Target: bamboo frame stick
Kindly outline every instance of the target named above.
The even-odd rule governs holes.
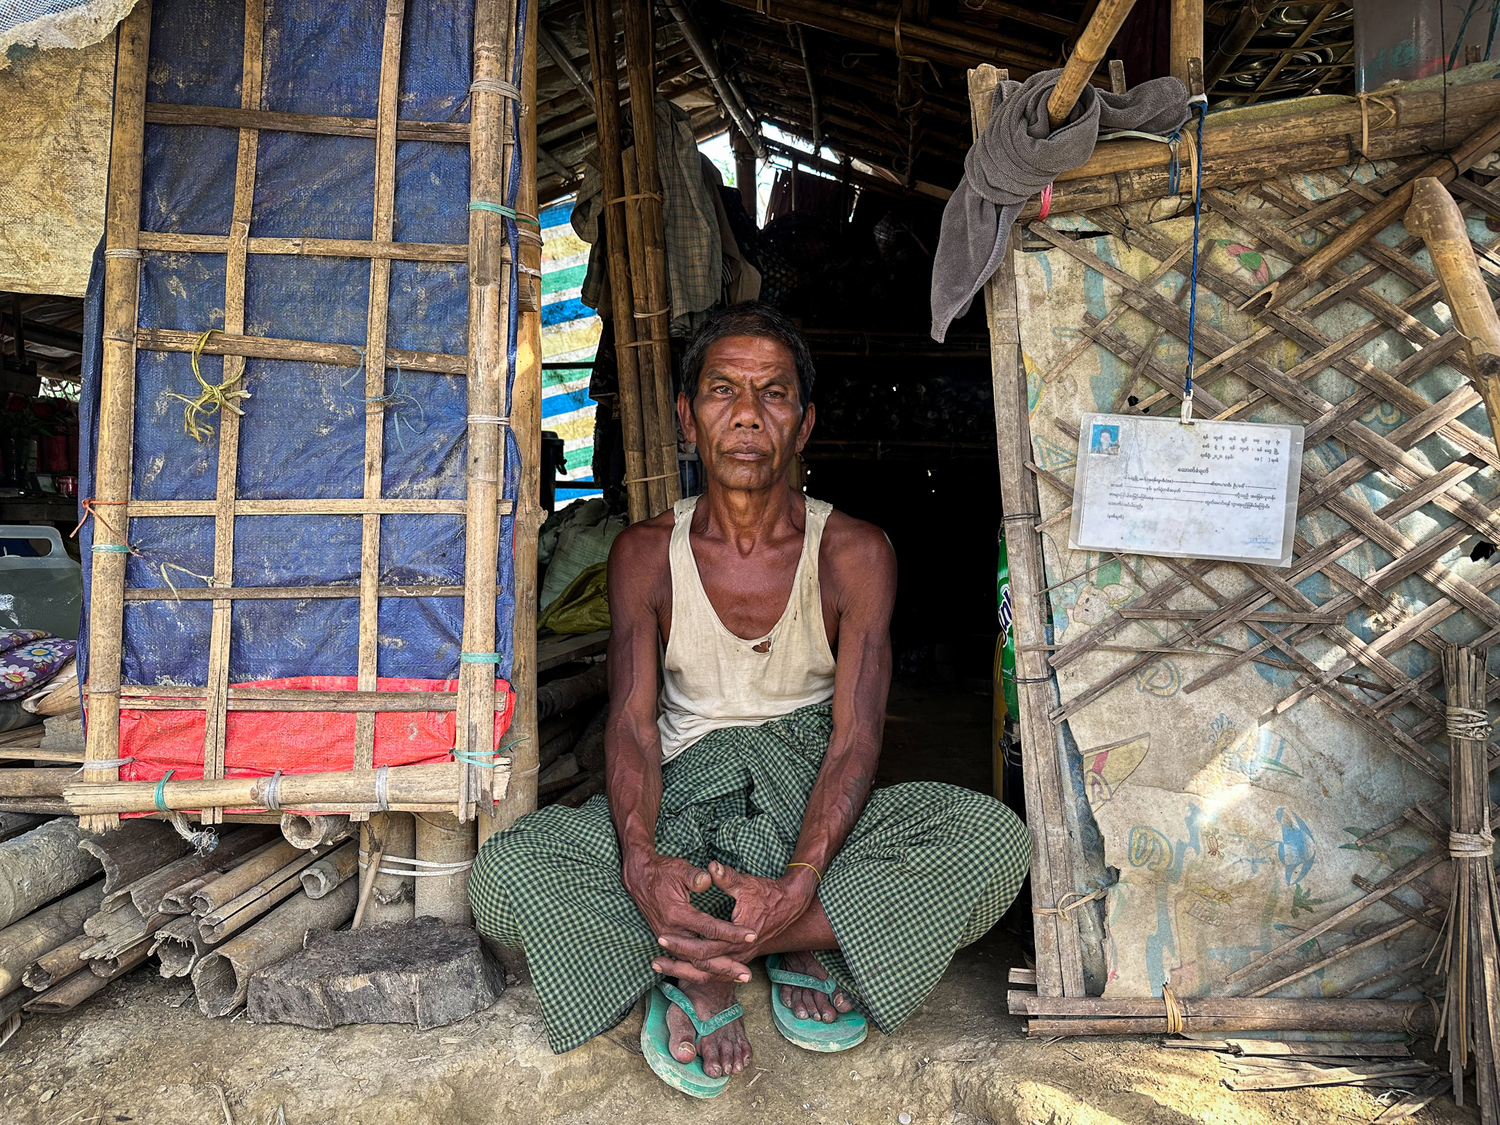
[[[503,416],[509,361],[512,262],[501,251],[509,247],[507,220],[495,211],[479,208],[470,210],[469,312],[467,401],[470,420],[467,438],[465,584],[463,651],[478,661],[497,651],[496,621],[497,573],[501,535],[499,504],[503,494],[506,426],[472,419]],[[510,83],[513,76],[515,5],[507,0],[478,0],[475,11],[471,129],[470,200],[501,207],[510,200],[510,147],[513,143],[511,101],[496,90],[495,83]],[[456,753],[473,761],[495,749],[495,663],[460,662]],[[460,819],[470,819],[478,795],[487,782],[478,766],[464,765],[454,808]]]
[[[677,429],[669,332],[671,305],[666,262],[662,189],[659,174],[655,103],[654,8],[649,5],[623,4],[622,15],[633,128],[636,183],[632,189],[628,172],[624,175],[627,195],[636,195],[626,213],[637,211],[642,237],[645,290],[633,286],[636,320],[645,320],[646,332],[637,331],[637,339],[650,338],[652,384],[650,396],[642,395],[646,435],[655,434],[658,466],[651,473],[660,476],[660,511],[671,507],[681,496],[677,459]],[[645,416],[646,402],[655,402],[655,423]],[[632,269],[637,254],[631,242]],[[647,449],[648,466],[653,458]]]
[[[405,0],[387,0],[378,87],[372,241],[389,242],[394,238],[396,135],[400,90],[400,70]],[[368,501],[382,497],[388,324],[391,260],[377,257],[370,264],[366,346],[365,423],[363,494]],[[366,513],[362,518],[357,653],[357,683],[360,691],[376,691],[379,647],[380,516]],[[356,715],[354,770],[372,770],[375,750],[375,716],[371,712]]]
[[[629,246],[630,289],[633,297],[636,338],[641,346],[637,352],[646,470],[645,483],[649,515],[654,516],[664,511],[668,474],[658,397],[658,373],[663,354],[653,324],[659,319],[649,307],[651,301],[646,262],[648,251],[644,217],[638,206],[643,200],[627,198],[641,194],[634,148],[626,148],[622,154],[622,176],[626,198],[625,225]]]
[[[1458,205],[1439,180],[1429,177],[1416,179],[1405,218],[1406,229],[1424,239],[1455,325],[1462,336],[1469,359],[1471,380],[1483,400],[1492,434],[1500,435],[1500,314],[1496,313]]]
[[[372,817],[361,835],[359,853],[356,857],[358,871],[360,904],[356,916],[356,926],[367,917],[373,923],[399,923],[411,921],[415,915],[415,880],[400,861],[415,857],[415,820],[413,815],[396,813]],[[395,861],[396,866],[386,867],[387,860]]]
[[[26,967],[22,976],[24,986],[34,992],[41,992],[61,982],[76,973],[87,968],[88,964],[82,953],[94,943],[95,939],[87,935],[80,935],[44,953]]]
[[[1049,122],[1054,129],[1063,124],[1077,103],[1084,89],[1090,82],[1096,69],[1134,5],[1135,0],[1100,0],[1087,26],[1078,39],[1048,100],[1047,107]]]
[[[422,262],[467,262],[467,244],[416,243],[372,240],[250,236],[244,245],[248,255],[354,258],[378,258]],[[141,232],[140,249],[176,253],[227,253],[231,241],[228,235]]]
[[[464,514],[462,501],[423,499],[418,500],[394,499],[331,498],[316,499],[236,500],[233,508],[235,516],[258,515],[334,515],[355,516],[369,514],[384,515],[407,514]],[[131,501],[127,509],[130,518],[155,517],[211,516],[215,514],[215,501]],[[502,512],[509,512],[509,500],[500,506]]]
[[[223,333],[239,335],[244,331],[247,244],[254,198],[259,132],[253,128],[242,128],[239,132],[232,214],[226,252]],[[217,597],[212,604],[207,665],[203,761],[205,778],[222,778],[225,766],[230,639],[233,602]],[[214,522],[215,541],[212,587],[232,587],[240,418],[236,411],[220,411]],[[260,106],[265,25],[263,0],[245,0],[241,93],[243,110],[256,110]],[[245,357],[228,355],[222,358],[222,384],[229,386],[244,377]],[[203,823],[221,822],[220,809],[204,809]]]
[[[591,66],[597,105],[598,156],[604,195],[603,215],[618,373],[619,405],[624,449],[628,511],[632,523],[651,516],[646,482],[645,430],[641,402],[640,368],[631,292],[620,141],[621,125],[611,0],[586,0]]]
[[[518,244],[522,265],[535,272],[525,275],[528,288],[534,275],[537,299],[518,312],[516,369],[512,381],[508,411],[521,460],[519,491],[512,528],[513,608],[511,681],[517,703],[501,745],[510,760],[510,771],[476,779],[484,798],[479,836],[484,839],[536,807],[538,676],[537,624],[538,610],[537,540],[545,514],[541,507],[541,410],[543,359],[540,280],[542,246],[539,234],[523,228]],[[521,171],[517,195],[520,212],[537,213],[536,114],[522,114],[520,139]],[[525,40],[521,47],[523,104],[534,104],[537,66],[537,33],[540,23],[539,4],[524,0],[528,5]],[[463,880],[441,880],[459,892],[445,910],[455,918],[469,912]],[[472,859],[478,841],[471,830],[466,841],[468,858]],[[439,848],[450,863],[458,858],[459,850],[446,846]],[[417,842],[434,840],[431,833],[418,826]],[[438,881],[426,878],[417,880],[419,894],[425,883]]]
[[[1204,35],[1205,25],[1204,0],[1171,0],[1170,20],[1169,73],[1178,79],[1193,92],[1189,61],[1194,58],[1204,60]]]
[[[1048,716],[1056,696],[1044,651],[1049,616],[1042,598],[1022,595],[1012,606],[1022,713],[1018,717],[1022,745],[1025,790],[1032,805],[1027,821],[1033,837],[1032,877],[1038,989],[1045,995],[1083,995],[1082,956],[1077,924],[1072,916],[1034,912],[1056,908],[1061,896],[1076,890],[1053,730]],[[985,290],[992,354],[995,413],[1002,500],[1007,529],[1016,529],[1007,537],[1013,592],[1039,590],[1046,586],[1040,540],[1030,527],[1038,507],[1036,486],[1025,466],[1030,449],[1027,379],[1021,357],[1012,250]],[[969,91],[976,136],[986,127],[1001,72],[990,66],[969,72]]]
[[[257,600],[308,600],[357,599],[361,594],[358,586],[323,586],[319,587],[282,587],[180,588],[176,590],[148,587],[126,587],[125,601],[181,601],[226,599],[234,601]],[[456,586],[414,586],[408,587],[378,586],[378,594],[382,598],[464,597],[464,587]]]
[[[133,426],[136,328],[139,288],[139,262],[128,253],[136,250],[140,225],[145,93],[151,22],[151,0],[140,0],[119,26],[107,213],[102,365],[95,499],[104,504],[118,504],[129,499]],[[90,687],[95,698],[88,717],[85,762],[119,758],[119,691],[122,675],[123,604],[126,557],[120,550],[128,541],[129,522],[127,517],[109,521],[94,520],[89,621],[90,649]],[[107,811],[80,824],[85,831],[102,833],[118,826],[118,817]],[[86,766],[83,776],[93,781],[118,777],[118,767]]]
[[[145,103],[146,123],[200,127],[208,126],[375,139],[378,129],[377,119],[288,113],[247,107],[232,108],[166,103]],[[470,129],[467,123],[400,121],[397,125],[397,140],[463,144],[469,144]]]
[[[357,368],[366,363],[358,348],[354,346],[241,335],[237,336],[216,334],[200,346],[198,334],[178,330],[141,328],[134,332],[135,345],[141,350],[191,353],[196,350],[205,355],[239,355],[247,357],[292,360],[324,365]],[[466,375],[468,366],[468,357],[403,349],[387,348],[386,358],[389,363],[398,364],[407,372],[449,375]]]

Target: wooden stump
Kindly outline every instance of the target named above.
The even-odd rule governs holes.
[[[98,859],[79,848],[80,834],[78,821],[63,816],[0,845],[0,927],[9,926],[51,901],[95,878],[101,869]]]
[[[324,1030],[348,1024],[389,1023],[415,1024],[423,1030],[453,1023],[491,1005],[504,989],[503,971],[485,950],[476,931],[468,927],[422,920],[402,925],[381,925],[358,930],[309,934],[305,950],[272,967],[253,974],[248,992],[248,1019],[261,1023],[287,1023]]]

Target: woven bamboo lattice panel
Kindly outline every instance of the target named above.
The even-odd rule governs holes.
[[[89,827],[107,828],[115,811],[138,811],[141,796],[117,784],[122,714],[203,711],[202,781],[226,778],[226,736],[232,712],[322,712],[349,717],[353,760],[299,771],[348,771],[347,793],[335,781],[323,801],[358,814],[386,807],[445,808],[465,818],[505,793],[506,767],[493,761],[496,726],[509,720],[509,519],[519,463],[508,422],[515,267],[517,232],[518,5],[502,0],[415,6],[394,0],[353,17],[298,15],[260,0],[218,0],[208,5],[142,0],[121,28],[103,309],[103,353],[93,494],[88,761],[80,788],[121,794],[118,810],[89,803]],[[290,721],[239,752],[237,777],[273,772],[275,752],[298,738]],[[222,408],[183,412],[202,384],[230,391]],[[184,807],[173,794],[197,774],[196,764],[154,792],[155,806]],[[196,791],[206,822],[245,803]],[[400,756],[421,726],[438,757]],[[389,767],[423,769],[422,784],[399,784],[376,767]],[[328,675],[348,682],[232,684]],[[329,116],[342,105],[367,116]]]
[[[1037,877],[1037,906],[1054,908],[1109,883],[1102,909],[1105,996],[1160,996],[1165,981],[1181,996],[1409,998],[1429,980],[1426,960],[1446,911],[1447,755],[1439,653],[1451,644],[1492,645],[1500,636],[1496,447],[1423,245],[1396,222],[1284,308],[1251,319],[1239,306],[1405,181],[1430,158],[1285,177],[1204,195],[1197,317],[1196,416],[1306,426],[1294,560],[1285,568],[1069,551],[1068,536],[1080,414],[1092,411],[1178,415],[1185,367],[1192,218],[1175,199],[1108,208],[1017,228],[1013,288],[1026,389],[1013,472],[1006,471],[1003,370],[996,371],[1010,558],[1039,546],[1046,576],[1011,591],[1015,618],[1047,621],[1030,639],[1017,624],[1023,694],[1022,736],[1039,778],[1056,768],[1069,807],[1050,813],[1049,871]],[[1043,995],[1081,994],[1073,923],[1089,904],[1063,919],[1045,908],[1039,922],[1037,982]],[[1476,251],[1492,279],[1500,274],[1500,196],[1475,175],[1454,183]],[[990,292],[998,358],[1005,346],[1008,275]],[[1027,775],[1033,825],[1046,792]],[[1103,859],[1082,845],[1096,825]]]

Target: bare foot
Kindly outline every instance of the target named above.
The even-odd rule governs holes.
[[[830,996],[820,991],[788,985],[780,985],[782,1000],[797,1018],[818,1020],[827,1023],[835,1022],[839,1014],[849,1012],[855,1006],[842,989],[838,989]],[[811,976],[825,982],[830,976],[812,952],[783,953],[780,966],[786,971]]]
[[[669,1003],[666,1015],[671,1053],[677,1060],[684,1063],[691,1062],[695,1055],[701,1058],[704,1072],[709,1078],[739,1073],[751,1062],[752,1050],[741,1019],[735,1020],[699,1041],[692,1023],[688,1016],[675,1005]],[[700,1021],[708,1020],[734,1003],[734,986],[728,982],[705,985],[678,981],[678,987],[692,1000]]]

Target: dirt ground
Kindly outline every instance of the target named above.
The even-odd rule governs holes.
[[[1384,1106],[1370,1091],[1339,1087],[1268,1093],[1233,1093],[1222,1086],[1223,1069],[1210,1052],[1162,1049],[1154,1038],[1030,1041],[1020,1020],[1005,1013],[1006,970],[1023,962],[1023,949],[1000,925],[978,944],[960,952],[935,994],[896,1036],[873,1032],[865,1045],[836,1056],[807,1053],[781,1040],[770,1019],[768,983],[761,974],[741,991],[756,1060],[714,1101],[695,1101],[664,1086],[639,1054],[640,1009],[611,1033],[561,1057],[548,1052],[534,990],[517,979],[493,1007],[450,1027],[424,1032],[408,1027],[370,1026],[323,1032],[201,1017],[185,980],[161,980],[149,963],[68,1015],[30,1018],[0,1055],[0,1125],[159,1125],[262,1125],[495,1125],[533,1122],[728,1125],[744,1122],[850,1125],[1332,1125],[1372,1122]],[[989,699],[971,688],[915,689],[896,684],[880,783],[934,778],[988,788]],[[1417,1125],[1478,1120],[1445,1098],[1409,1120]]]

